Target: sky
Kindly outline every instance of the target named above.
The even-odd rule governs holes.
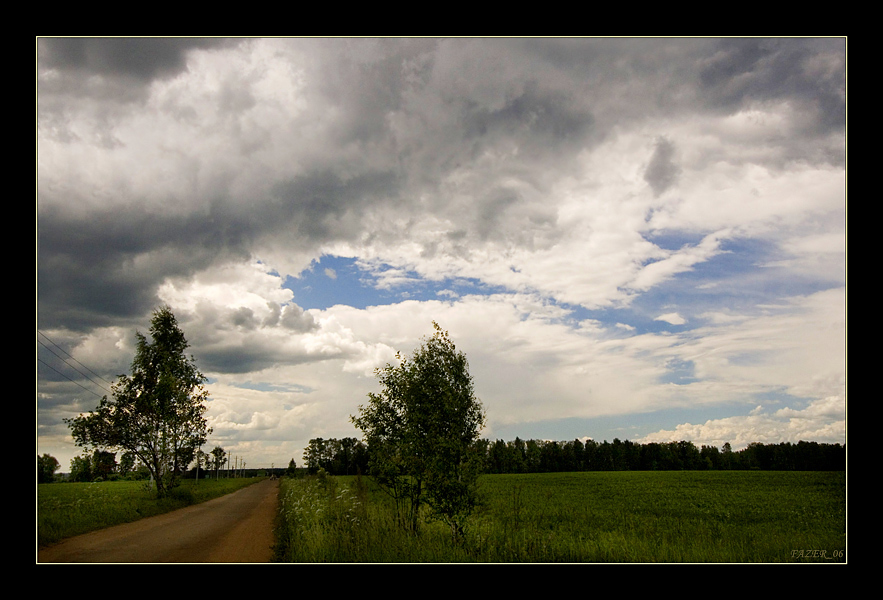
[[[118,375],[131,372],[136,330],[147,334],[154,309],[171,306],[207,384],[210,436],[204,451],[220,446],[252,468],[299,464],[310,438],[362,437],[349,420],[379,387],[373,371],[413,351],[438,323],[465,354],[488,420],[481,437],[497,439],[680,441],[738,449],[752,442],[846,442],[846,38],[72,38],[37,38],[36,451],[57,457],[63,472],[83,449],[76,447],[63,420],[95,409]]]

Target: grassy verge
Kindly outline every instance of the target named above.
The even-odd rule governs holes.
[[[263,478],[185,480],[165,498],[158,500],[142,481],[126,481],[91,483],[62,483],[42,484],[37,486],[37,517],[38,545],[42,546],[60,541],[65,538],[167,512],[209,500],[232,492],[257,482]]]
[[[845,472],[605,472],[483,476],[481,481],[484,503],[471,520],[466,544],[454,545],[443,526],[427,523],[416,537],[396,528],[391,506],[368,479],[344,478],[282,480],[279,561],[292,562],[670,562],[674,563],[799,562],[845,562],[846,537]]]
[[[298,479],[283,479],[280,488],[280,521],[277,531],[276,562],[313,563],[338,563],[361,562],[383,563],[406,562],[459,562],[468,560],[469,556],[463,549],[450,544],[447,526],[426,523],[418,536],[408,534],[399,528],[390,500],[366,478],[348,477],[307,477]]]

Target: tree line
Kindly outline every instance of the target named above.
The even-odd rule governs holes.
[[[689,441],[639,443],[615,438],[613,442],[589,440],[558,441],[524,440],[517,438],[511,442],[478,440],[478,452],[485,457],[484,473],[525,473],[579,471],[698,470],[846,470],[846,445],[800,441],[795,444],[784,442],[776,444],[751,443],[746,448],[735,451],[726,442],[721,449],[706,445],[697,446]]]
[[[553,441],[517,438],[513,441],[482,439],[472,444],[472,452],[480,458],[481,471],[490,474],[587,471],[704,470],[746,470],[829,471],[846,470],[846,445],[810,441],[784,442],[773,444],[754,443],[734,452],[728,442],[720,449],[714,446],[702,445],[698,447],[690,441],[639,444],[628,440],[598,441]],[[313,475],[321,469],[331,475],[345,475],[368,474],[371,454],[368,444],[354,437],[311,439],[303,454],[303,470]],[[118,462],[114,453],[101,451],[73,458],[68,481],[84,481],[150,478],[147,469],[137,463],[131,453],[124,453]],[[215,477],[227,461],[225,451],[218,446],[210,453],[202,454],[201,464],[191,470],[190,477]],[[37,459],[38,483],[52,482],[60,465],[52,456],[45,454]],[[293,476],[296,472],[293,458],[286,474]]]
[[[38,483],[49,483],[57,481],[76,482],[89,482],[127,480],[143,480],[150,479],[152,475],[150,469],[140,461],[134,452],[123,452],[118,458],[115,452],[97,449],[92,452],[86,452],[71,459],[69,472],[65,475],[56,475],[61,466],[57,459],[49,454],[37,455],[37,475]],[[230,476],[229,469],[225,468],[228,462],[228,454],[221,446],[216,446],[209,454],[197,449],[193,458],[182,464],[177,475],[180,478],[213,478]]]
[[[326,473],[334,475],[352,475],[368,473],[368,450],[366,444],[354,437],[348,437],[340,439],[333,438],[329,439],[317,438],[311,439],[303,454],[304,468],[311,474],[315,474],[322,468]]]
[[[556,441],[517,438],[508,442],[501,439],[494,441],[482,438],[473,443],[472,452],[479,460],[482,472],[490,474],[595,471],[712,470],[836,471],[846,469],[846,445],[808,441],[772,443],[753,443],[740,450],[733,450],[728,442],[722,446],[696,445],[689,441],[639,443],[615,438],[612,442],[588,440]],[[308,473],[315,474],[320,469],[332,475],[368,474],[372,451],[366,443],[355,438],[332,439],[314,438],[309,443],[303,455],[304,467]]]

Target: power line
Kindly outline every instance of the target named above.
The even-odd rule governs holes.
[[[50,348],[38,340],[38,342],[70,368],[98,387],[105,391],[111,392],[105,388],[71,365],[67,362]],[[73,382],[76,383],[73,379],[65,375],[41,359],[37,360]]]
[[[65,364],[70,368],[101,389],[110,393],[112,392],[69,363],[65,358],[61,356],[51,348],[38,339],[38,343],[51,353],[61,360]],[[65,353],[72,360],[97,377],[106,383],[111,384],[99,375],[84,365],[65,351],[56,343],[43,333],[38,331],[38,333],[44,337],[50,342],[56,346],[60,351]],[[89,390],[69,377],[42,360],[38,358],[38,361],[42,363],[60,375],[93,393],[96,392]]]
[[[94,391],[87,388],[56,369],[41,359],[38,358],[37,360],[63,377],[80,387],[86,391],[95,395],[100,398],[103,397]]]
[[[67,352],[59,345],[46,336],[44,333],[38,331],[38,333],[49,341],[55,346],[78,364],[103,381],[109,385],[113,384],[102,377],[84,365]]]

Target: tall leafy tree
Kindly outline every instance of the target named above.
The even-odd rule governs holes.
[[[462,536],[466,519],[476,504],[476,481],[483,458],[470,450],[484,425],[485,414],[480,401],[476,398],[466,356],[455,347],[448,334],[433,321],[435,332],[409,358],[398,355],[399,365],[388,365],[376,371],[381,387],[380,393],[369,393],[369,404],[359,407],[359,416],[353,416],[352,421],[364,434],[370,454],[370,474],[395,499],[401,522],[412,531],[417,531],[422,507],[427,505],[430,516],[448,524],[455,539]]]
[[[114,385],[111,398],[104,397],[95,411],[67,420],[77,445],[96,449],[130,451],[148,468],[155,482],[158,495],[162,496],[177,483],[182,472],[192,460],[195,452],[205,441],[211,432],[204,417],[208,393],[203,386],[206,379],[197,368],[193,357],[186,357],[185,352],[189,345],[170,307],[161,307],[154,312],[148,338],[137,331],[137,346],[131,375],[121,375]]]

